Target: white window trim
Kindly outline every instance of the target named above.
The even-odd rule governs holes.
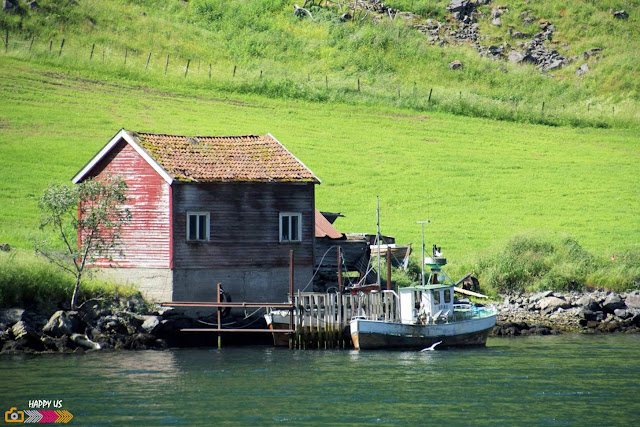
[[[210,240],[210,213],[202,211],[188,211],[186,214],[186,240],[189,242],[202,242]],[[197,215],[198,217],[202,215],[206,215],[206,223],[205,238],[204,240],[200,239],[189,239],[190,225],[189,217],[193,215]]]
[[[300,242],[302,241],[302,213],[298,212],[279,212],[279,240],[281,243]],[[282,218],[286,216],[292,217],[294,216],[298,217],[298,240],[283,240]]]

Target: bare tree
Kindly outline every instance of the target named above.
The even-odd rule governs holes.
[[[87,264],[100,260],[106,260],[111,263],[113,254],[118,253],[122,255],[119,245],[123,225],[132,218],[130,211],[124,207],[127,185],[121,177],[107,177],[100,180],[87,180],[76,186],[50,184],[40,200],[39,204],[42,215],[40,229],[50,228],[55,236],[55,241],[46,240],[36,245],[36,250],[62,269],[72,274],[76,280],[71,300],[71,308],[75,310],[77,296]]]

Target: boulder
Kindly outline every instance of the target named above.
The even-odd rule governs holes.
[[[502,26],[502,22],[500,17],[498,16],[494,18],[493,17],[492,24],[494,26]]]
[[[25,310],[21,308],[6,308],[4,309],[0,309],[0,324],[4,324],[11,325],[23,320],[23,316],[25,312]]]
[[[555,311],[560,308],[565,309],[570,307],[570,304],[564,299],[553,296],[549,296],[540,300],[539,303],[540,308],[543,313],[550,313]]]
[[[611,293],[604,299],[603,308],[608,312],[613,314],[616,309],[625,308],[625,303],[622,299],[619,294],[615,293]]]
[[[633,316],[633,314],[627,310],[623,308],[619,308],[614,310],[614,315],[622,319],[627,319]]]
[[[146,316],[146,318],[142,324],[141,327],[145,332],[149,333],[153,333],[153,331],[157,328],[160,323],[162,319],[160,317],[156,316]]]
[[[74,333],[70,338],[73,342],[79,346],[89,349],[94,350],[100,350],[101,348],[100,344],[97,343],[90,340],[86,335]]]
[[[590,71],[588,65],[585,63],[584,63],[575,71],[575,75],[578,76],[580,76],[589,72]]]
[[[54,313],[43,328],[43,332],[49,335],[54,336],[70,335],[74,333],[79,332],[83,325],[83,323],[80,319],[77,311],[72,311],[66,312],[61,310]]]
[[[461,12],[466,10],[470,8],[471,6],[471,0],[451,0],[447,8],[450,12]]]
[[[11,327],[11,332],[14,338],[14,341],[19,342],[22,347],[37,351],[43,351],[45,348],[40,336],[28,324],[21,320],[15,324]]]
[[[69,337],[65,335],[61,337],[53,337],[46,335],[42,336],[42,341],[46,349],[46,350],[60,352],[66,352],[71,351],[72,342],[70,341]]]
[[[612,14],[614,18],[619,19],[628,19],[629,15],[628,14],[625,10],[620,10],[618,11],[611,11]]]
[[[544,291],[536,293],[530,296],[529,299],[530,302],[533,303],[537,302],[544,298],[551,296],[553,296],[553,291],[547,290],[548,291]]]
[[[625,301],[625,305],[629,308],[634,309],[640,309],[640,295],[638,294],[631,294],[626,297]]]
[[[5,12],[12,13],[16,11],[18,7],[17,1],[13,0],[3,0],[3,6],[2,10]]]
[[[591,296],[587,295],[584,295],[578,299],[575,303],[576,306],[584,308],[594,312],[603,310],[602,309],[602,308]]]
[[[458,60],[454,60],[448,64],[449,68],[454,70],[459,69],[461,69],[463,66],[462,62]]]

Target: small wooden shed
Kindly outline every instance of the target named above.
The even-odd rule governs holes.
[[[272,135],[214,136],[185,136],[136,132],[122,129],[72,178],[74,183],[107,175],[120,176],[128,183],[127,206],[132,214],[132,220],[124,226],[122,244],[123,256],[114,258],[118,268],[109,268],[107,264],[94,265],[101,274],[115,281],[136,283],[147,298],[166,301],[212,301],[216,299],[216,284],[220,282],[235,301],[280,301],[287,297],[289,276],[289,251],[294,249],[296,286],[302,288],[311,280],[314,263],[315,206],[314,195],[315,185],[322,182]]]

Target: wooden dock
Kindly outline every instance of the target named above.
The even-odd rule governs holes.
[[[242,302],[168,302],[161,305],[175,307],[209,307],[218,309],[217,327],[211,328],[196,328],[182,329],[183,332],[206,332],[218,334],[218,346],[222,347],[222,334],[231,333],[273,333],[275,343],[297,349],[351,349],[352,345],[349,327],[351,318],[356,316],[391,321],[396,320],[398,316],[397,304],[398,298],[394,291],[385,290],[378,292],[352,294],[336,293],[314,293],[298,292],[290,303]],[[287,322],[275,324],[269,329],[223,328],[221,321],[221,310],[225,308],[260,308],[264,308],[268,312],[288,313],[280,317],[286,317]]]

